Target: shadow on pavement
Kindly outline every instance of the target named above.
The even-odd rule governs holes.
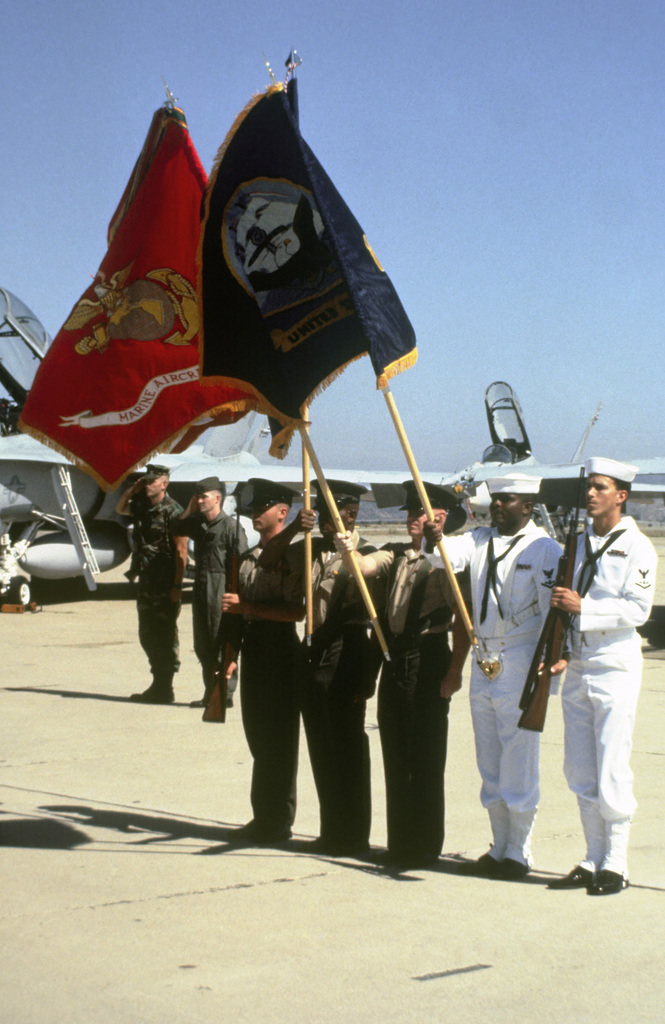
[[[7,691],[33,693],[72,699],[94,700],[132,704],[132,708],[141,707],[190,707],[189,702],[181,702],[175,701],[169,705],[142,704],[131,701],[129,696],[120,696],[101,693],[94,693],[83,691],[74,691],[54,688],[36,687],[25,687],[2,687]]]
[[[86,834],[71,825],[55,820],[43,818],[4,818],[0,819],[0,846],[8,847],[54,849],[72,849],[92,841]]]
[[[49,805],[40,807],[40,810],[66,818],[75,824],[111,830],[141,838],[139,845],[186,839],[196,839],[210,841],[227,841],[236,830],[236,826],[210,825],[179,818],[146,814],[130,811],[101,809],[83,805]]]

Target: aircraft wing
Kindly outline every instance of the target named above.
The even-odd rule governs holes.
[[[173,464],[168,456],[159,460],[171,468],[170,491],[179,501],[178,492],[182,492],[186,484],[189,488],[189,498],[192,486],[196,481],[211,475],[217,475],[225,482],[228,492],[232,491],[235,485],[257,477],[285,484],[300,495],[302,491],[302,473],[300,467],[272,463],[268,464],[240,456],[231,460],[221,460],[203,455],[195,460]],[[363,485],[369,490],[361,500],[374,501],[379,508],[398,507],[404,502],[405,492],[402,484],[409,476],[408,469],[396,471],[364,470],[343,468],[331,469],[324,467],[324,474],[327,480],[343,480]],[[421,474],[425,481],[438,484],[443,481],[443,473],[426,473]]]
[[[548,506],[574,507],[577,499],[577,490],[582,462],[565,464],[543,464],[532,457],[515,464],[477,463],[460,473],[447,476],[442,481],[443,487],[456,488],[467,495],[475,496],[488,479],[511,475],[516,472],[542,477],[539,495],[540,502]],[[637,459],[626,460],[640,467],[632,486],[630,500],[642,502],[665,497],[665,458]]]
[[[459,472],[446,476],[441,484],[474,499],[479,506],[488,505],[489,497],[486,480],[519,472],[541,477],[542,481],[539,493],[540,502],[550,508],[562,507],[572,508],[576,505],[582,453],[592,428],[598,418],[601,402],[597,407],[570,462],[557,464],[546,464],[538,461],[531,453],[532,449],[526,430],[521,406],[512,388],[506,382],[498,381],[489,385],[485,393],[485,406],[492,444],[483,452],[481,459]],[[665,458],[630,459],[631,464],[639,466],[639,471],[631,489],[631,501],[648,501],[665,496]]]

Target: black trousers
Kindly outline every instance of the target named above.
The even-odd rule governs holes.
[[[449,700],[440,697],[440,683],[449,665],[450,655],[446,633],[411,638],[407,644],[402,637],[398,646],[390,644],[392,661],[383,666],[378,695],[378,722],[384,762],[388,843],[389,852],[398,857],[438,857],[442,850],[444,835],[444,776],[447,746]]]
[[[366,694],[371,670],[372,650],[364,625],[350,625],[342,630],[334,645],[319,653],[304,670],[301,705],[310,759],[320,807],[320,837],[333,845],[360,847],[368,845],[371,822],[370,755],[369,742],[365,730]]]
[[[257,830],[272,834],[291,828],[295,818],[299,733],[299,712],[297,696],[301,659],[300,647],[294,623],[260,621],[245,625],[240,666],[240,690],[243,727],[253,760],[251,795],[254,823]]]

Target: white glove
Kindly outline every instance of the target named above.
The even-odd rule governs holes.
[[[352,534],[348,531],[344,534],[338,533],[334,535],[333,540],[336,550],[340,555],[351,554],[353,550]]]

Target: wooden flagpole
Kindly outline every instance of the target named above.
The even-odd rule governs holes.
[[[381,389],[385,399],[403,450],[422,505],[429,520],[433,520],[432,508],[414,457],[390,388],[387,385]],[[438,542],[437,548],[442,560],[444,569],[451,585],[460,614],[472,644],[477,650],[478,642],[474,633],[472,623],[449,559],[442,542]]]
[[[310,440],[307,429],[303,423],[299,423],[298,426],[303,446],[306,450],[317,478],[321,492],[324,495],[337,532],[343,534],[347,533],[338,511],[338,509]],[[353,574],[366,607],[369,617],[386,660],[390,660],[388,648],[385,638],[377,617],[375,609],[364,578],[357,563],[354,552],[352,562]]]
[[[312,536],[311,531],[306,531],[304,535],[305,569],[306,628],[306,647],[311,647],[313,628],[312,564]],[[303,441],[302,448],[303,500],[304,509],[309,511],[311,507],[310,462],[308,450]],[[305,432],[309,431],[308,403],[304,403],[301,409],[301,415],[305,425]]]

